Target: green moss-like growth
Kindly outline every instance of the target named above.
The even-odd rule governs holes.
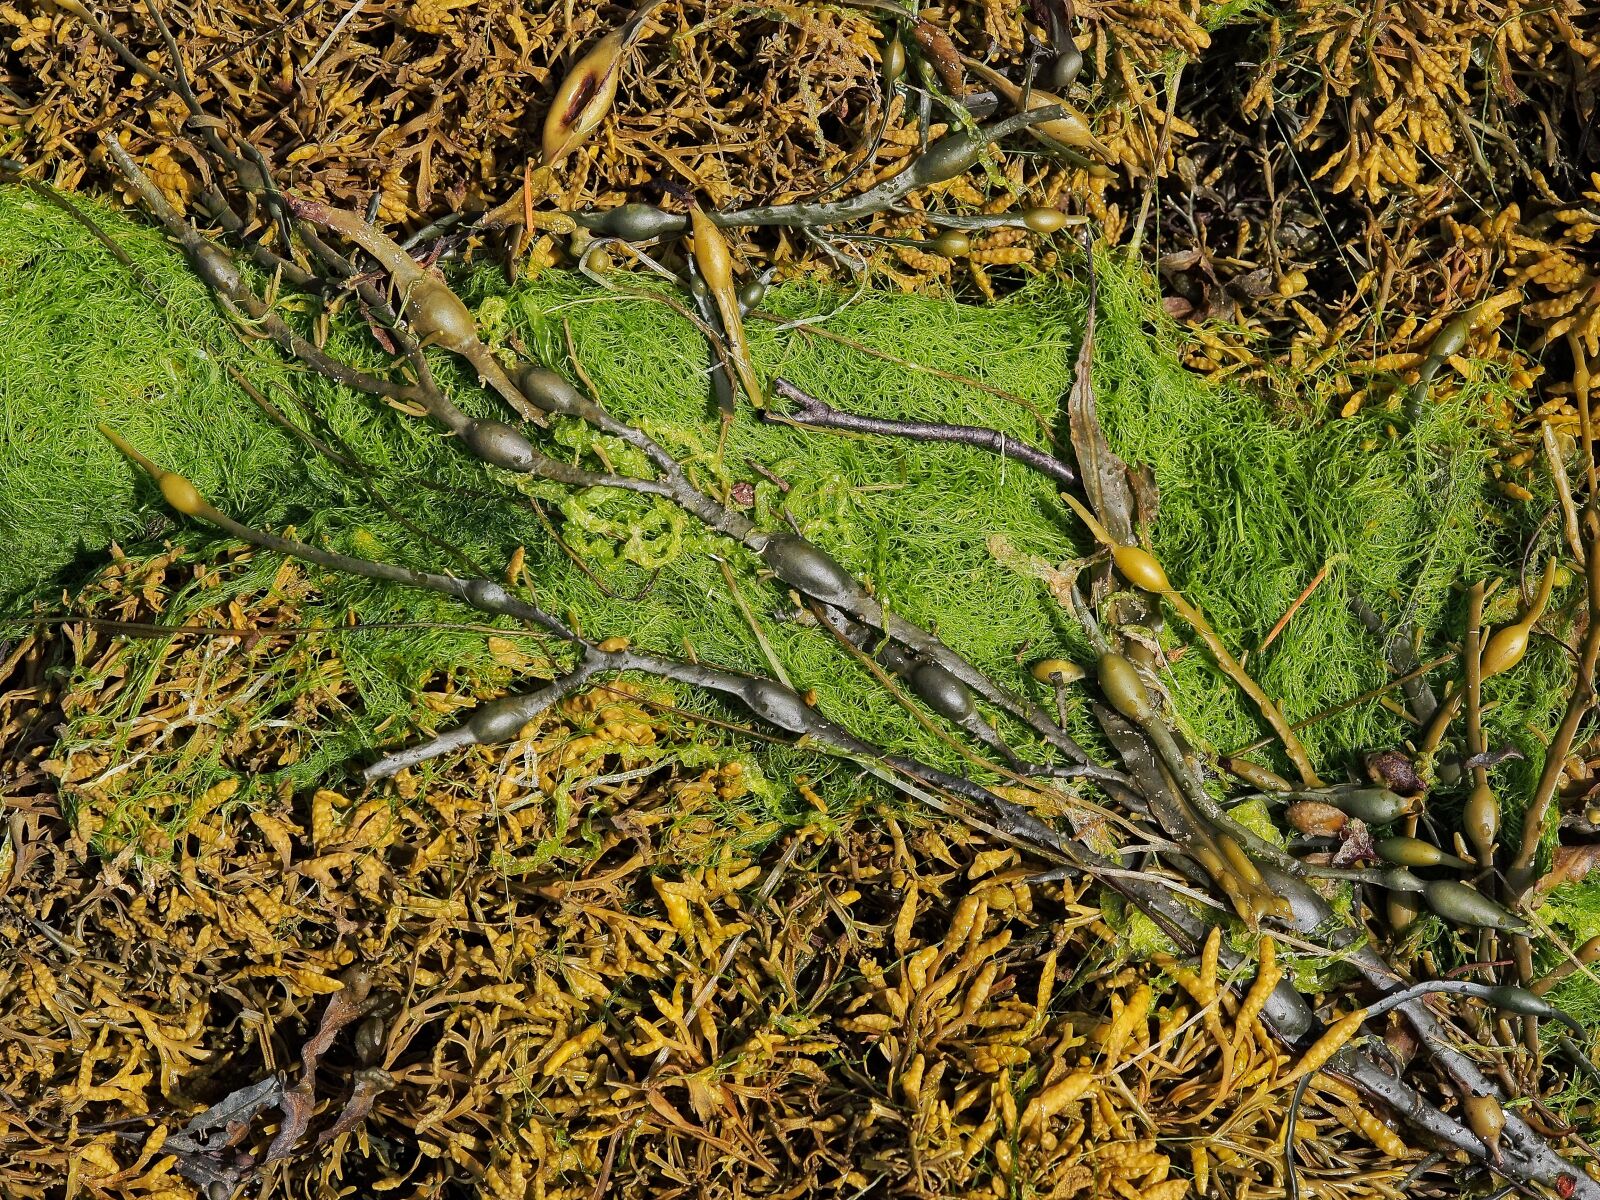
[[[624,633],[640,646],[750,670],[772,669],[723,576],[723,558],[784,672],[864,736],[949,767],[961,764],[755,571],[751,557],[658,502],[490,477],[429,425],[299,371],[261,342],[244,346],[160,238],[118,214],[96,213],[154,277],[159,303],[79,227],[26,192],[0,190],[0,313],[8,338],[0,392],[0,598],[45,594],[114,538],[127,544],[175,536],[199,551],[211,538],[203,528],[173,525],[154,493],[92,430],[104,419],[158,461],[188,474],[219,504],[248,522],[283,525],[363,555],[444,567],[444,556],[381,509],[378,494],[493,575],[521,545],[541,601],[599,636]],[[1323,565],[1334,562],[1327,579],[1251,669],[1297,720],[1383,681],[1382,650],[1349,609],[1358,595],[1392,623],[1409,616],[1437,647],[1455,580],[1508,569],[1498,557],[1472,412],[1505,384],[1488,373],[1406,431],[1391,430],[1383,412],[1326,424],[1283,418],[1253,394],[1200,381],[1179,364],[1180,331],[1161,318],[1142,274],[1103,261],[1095,373],[1105,426],[1118,452],[1152,468],[1162,499],[1151,547],[1236,650],[1254,649]],[[790,520],[865,579],[892,608],[929,628],[1006,684],[1037,692],[1024,667],[1033,657],[1083,654],[1077,631],[1039,583],[994,558],[989,541],[1000,534],[1016,553],[1060,564],[1092,548],[1045,480],[966,448],[803,433],[741,413],[717,458],[717,425],[707,404],[705,345],[689,324],[652,299],[610,294],[579,278],[552,272],[512,291],[484,271],[465,285],[490,331],[519,338],[563,370],[568,333],[603,402],[668,444],[709,491],[752,485],[756,518],[774,529]],[[871,293],[851,300],[801,285],[777,289],[766,307],[934,370],[912,370],[795,328],[752,320],[750,337],[759,367],[852,411],[987,425],[1039,442],[1035,409],[1055,424],[1081,336],[1085,291],[1073,281],[1042,282],[992,307]],[[442,672],[481,682],[492,676],[481,634],[410,631],[348,639],[366,711],[294,769],[306,778],[375,741],[378,724],[412,714],[413,689]],[[1199,742],[1229,750],[1260,735],[1259,718],[1198,649],[1179,657],[1168,682],[1180,712]],[[1532,746],[1552,721],[1560,659],[1554,653],[1495,683],[1490,736]],[[236,363],[290,413],[308,407],[371,468],[370,480],[352,479],[272,426],[218,368]],[[318,613],[328,620],[472,620],[471,612],[435,598],[329,577]],[[1356,750],[1395,743],[1405,730],[1384,708],[1370,703],[1307,729],[1304,740],[1327,775],[1339,776]],[[382,361],[363,326],[344,319],[333,327],[330,351],[363,362]],[[496,411],[454,364],[440,359],[440,376],[469,409]],[[573,458],[597,442],[587,429],[565,422],[553,438]],[[589,571],[581,571],[547,534],[531,504],[542,504]],[[630,452],[601,438],[598,445],[625,470]],[[969,375],[1025,403],[935,373]],[[262,586],[269,563],[231,585]]]

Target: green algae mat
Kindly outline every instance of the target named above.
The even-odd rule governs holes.
[[[590,637],[626,637],[637,647],[787,679],[872,742],[950,769],[966,760],[879,686],[739,548],[717,540],[664,501],[601,489],[581,493],[506,475],[501,489],[427,423],[305,373],[225,319],[160,235],[107,208],[94,214],[147,273],[143,286],[83,228],[27,191],[0,190],[0,592],[17,631],[31,614],[64,615],[115,545],[132,557],[176,543],[202,559],[226,547],[207,528],[180,524],[95,428],[104,422],[163,465],[184,473],[231,516],[369,558],[497,576],[516,563],[546,610],[567,614]],[[1461,580],[1517,576],[1537,505],[1512,507],[1488,486],[1476,417],[1503,401],[1507,387],[1490,366],[1411,426],[1382,409],[1331,422],[1288,415],[1295,406],[1197,379],[1180,365],[1182,334],[1160,315],[1145,279],[1108,254],[1101,259],[1093,376],[1108,441],[1128,462],[1147,469],[1160,495],[1149,544],[1234,650],[1254,650],[1248,666],[1293,721],[1326,778],[1356,778],[1363,752],[1399,745],[1409,729],[1381,696],[1348,703],[1388,681],[1381,642],[1355,613],[1364,604],[1391,628],[1413,623],[1420,659],[1445,653],[1460,624]],[[713,492],[733,499],[769,528],[790,523],[867,581],[881,600],[1014,689],[1040,692],[1027,667],[1042,657],[1087,658],[1086,644],[1041,577],[1093,550],[1044,479],[969,448],[810,432],[741,414],[723,436],[708,404],[705,343],[689,323],[636,281],[611,291],[577,275],[548,272],[513,288],[488,270],[460,281],[489,340],[585,377],[609,409],[655,436]],[[984,307],[935,298],[776,287],[749,328],[756,362],[831,404],[872,415],[989,426],[1034,443],[1056,435],[1083,332],[1086,288],[1070,275]],[[537,652],[515,682],[470,611],[438,598],[327,574],[304,616],[309,623],[371,625],[343,648],[363,701],[344,728],[250,789],[337,781],[383,744],[441,723],[416,697],[424,686],[486,695],[540,674]],[[1508,801],[1532,786],[1570,674],[1562,649],[1541,643],[1520,670],[1486,684],[1489,742],[1518,752],[1495,769]],[[1203,654],[1178,651],[1164,679],[1180,720],[1195,744],[1225,753],[1258,741],[1259,719]],[[793,775],[853,769],[777,746],[759,753],[770,817],[794,811]],[[264,553],[246,568],[173,598],[173,623],[226,590],[269,587],[277,562]],[[332,353],[357,363],[382,361],[360,319],[345,312],[323,331]],[[439,360],[441,382],[467,411],[490,416],[470,381]],[[576,455],[597,437],[576,421],[557,423],[553,440]],[[292,436],[234,381],[240,373],[306,436]],[[1082,697],[1066,690],[1067,727],[1095,741]],[[1600,929],[1578,900],[1563,910],[1577,937]],[[730,715],[702,697],[682,694],[685,709]],[[603,451],[625,472],[632,452],[613,442]],[[1516,602],[1507,587],[1491,617],[1504,619]]]
[[[747,669],[771,668],[716,559],[723,556],[786,673],[830,703],[847,703],[884,741],[918,736],[890,705],[860,713],[857,676],[820,633],[784,617],[785,602],[742,561],[666,506],[611,492],[575,498],[523,481],[527,504],[506,503],[432,427],[286,365],[270,344],[247,349],[160,236],[107,211],[98,214],[160,286],[157,303],[83,230],[30,194],[0,190],[0,325],[7,348],[0,378],[0,529],[6,530],[0,599],[50,595],[92,567],[109,544],[205,543],[201,528],[176,529],[157,496],[95,430],[104,421],[247,523],[296,528],[354,551],[436,566],[443,552],[395,521],[388,505],[495,574],[520,546],[547,608],[574,612],[591,634],[624,634],[643,646]],[[1380,650],[1350,611],[1352,597],[1435,632],[1461,578],[1515,568],[1505,521],[1484,485],[1473,413],[1505,393],[1491,374],[1402,434],[1384,412],[1323,425],[1280,416],[1255,396],[1201,382],[1178,365],[1179,331],[1157,318],[1142,280],[1106,261],[1094,364],[1102,419],[1115,450],[1151,470],[1161,496],[1152,547],[1236,648],[1257,646],[1321,570],[1327,577],[1256,665],[1295,721],[1384,682]],[[686,321],[649,299],[613,295],[579,277],[549,272],[512,291],[485,273],[467,287],[486,329],[562,366],[570,343],[602,400],[620,416],[640,424],[767,522],[791,519],[911,620],[929,625],[974,662],[1020,688],[1027,674],[1019,660],[1080,645],[1046,590],[1017,571],[1027,558],[1061,564],[1092,549],[1045,483],[1012,464],[965,449],[826,435],[739,418],[722,449],[707,398],[705,346]],[[851,298],[798,286],[775,289],[763,306],[778,322],[750,322],[757,361],[827,402],[869,414],[990,426],[1038,443],[1041,415],[1054,431],[1082,332],[1084,291],[1070,284],[1042,284],[991,307],[877,293]],[[1173,690],[1206,743],[1224,750],[1256,739],[1258,724],[1196,657],[1174,664]],[[283,432],[225,373],[232,365],[296,421],[313,408],[370,472],[356,479]],[[1310,728],[1305,736],[1319,762],[1334,768],[1344,752],[1391,742],[1402,730],[1379,704],[1364,704]],[[378,360],[359,322],[336,322],[329,347],[345,358]],[[416,603],[359,588],[330,593],[331,610]],[[1501,701],[1535,722],[1549,715],[1526,708],[1552,681],[1534,676]],[[558,519],[570,556],[555,546],[534,507]],[[591,434],[562,426],[555,437],[574,447]],[[489,414],[459,385],[451,395],[471,411]]]

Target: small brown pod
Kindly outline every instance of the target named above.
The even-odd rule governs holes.
[[[1336,836],[1346,827],[1350,819],[1348,814],[1333,806],[1314,801],[1298,801],[1289,805],[1285,811],[1285,816],[1290,825],[1299,832],[1308,836]]]
[[[904,74],[906,66],[906,52],[903,42],[897,37],[890,37],[882,50],[882,66],[885,83],[890,87],[897,83]]]

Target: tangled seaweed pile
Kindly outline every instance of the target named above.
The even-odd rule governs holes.
[[[1063,1198],[1131,1194],[1162,1199],[1278,1186],[1290,1058],[1257,1022],[1263,991],[1233,996],[1213,943],[1193,966],[1131,962],[1079,882],[1040,882],[1015,849],[957,822],[908,823],[862,795],[801,787],[809,812],[777,823],[765,811],[759,770],[732,746],[697,737],[630,684],[609,685],[566,702],[511,747],[469,756],[392,794],[364,797],[320,789],[244,801],[238,781],[299,754],[358,701],[334,636],[290,633],[313,590],[291,565],[265,586],[187,615],[199,632],[153,642],[119,636],[162,621],[167,600],[214,570],[168,556],[114,562],[80,595],[82,622],[19,643],[0,671],[9,824],[0,874],[0,1098],[0,1189],[20,1199],[79,1193],[144,1199],[228,1193],[243,1175],[266,1171],[301,1196],[373,1193],[586,1197],[609,1177],[623,1195],[658,1196],[712,1181],[713,1195],[1002,1194],[1018,1179]],[[1305,1185],[1385,1196],[1423,1158],[1344,1085],[1320,1075],[1298,1114]],[[250,702],[270,661],[294,681],[295,701],[271,715]],[[173,769],[187,759],[220,772],[221,785]],[[1260,968],[1267,988],[1293,957]],[[178,778],[204,790],[158,796]]]
[[[1592,46],[1561,4],[1512,14],[1414,5],[1397,21],[1311,2],[1289,15],[1142,7],[754,12],[701,16],[654,1],[596,27],[415,4],[379,25],[354,4],[315,42],[268,16],[280,75],[237,66],[248,23],[180,15],[227,50],[180,39],[161,4],[110,16],[60,0],[11,47],[38,66],[8,92],[18,153],[56,152],[67,184],[95,160],[168,234],[251,352],[223,368],[333,489],[359,491],[401,531],[390,544],[334,519],[309,538],[201,492],[146,428],[102,420],[99,431],[180,521],[203,525],[238,565],[280,561],[265,592],[234,591],[229,628],[144,664],[78,610],[60,733],[30,729],[12,832],[8,884],[47,889],[17,911],[16,1025],[76,1059],[69,1084],[35,1056],[7,1125],[55,1155],[25,1185],[229,1194],[285,1172],[309,1188],[476,1185],[502,1196],[692,1187],[720,1167],[733,1194],[816,1188],[1158,1195],[1301,1185],[1306,1129],[1337,1122],[1385,1158],[1342,1190],[1399,1191],[1435,1171],[1590,1200],[1600,1189],[1572,1081],[1596,1071],[1560,988],[1589,978],[1600,939],[1573,950],[1538,915],[1543,892],[1592,864],[1595,676],[1600,654],[1600,515],[1588,397],[1590,212],[1575,202],[1523,223],[1513,204],[1554,202],[1588,158]],[[1380,685],[1294,721],[1236,635],[1263,613],[1208,615],[1199,555],[1161,561],[1163,483],[1113,452],[1096,390],[1097,255],[1057,235],[1087,220],[1162,254],[1173,314],[1252,318],[1292,369],[1332,379],[1345,439],[1406,459],[1419,512],[1449,516],[1472,447],[1438,437],[1447,404],[1531,385],[1527,348],[1490,338],[1526,288],[1543,290],[1522,312],[1570,350],[1572,386],[1528,413],[1488,410],[1503,497],[1549,500],[1548,518],[1485,550],[1445,521],[1391,592],[1340,597]],[[799,262],[922,284],[962,263],[977,289],[1067,263],[1088,281],[1072,383],[1053,415],[1024,402],[1013,428],[864,411],[808,392],[752,333],[773,272]],[[865,487],[800,492],[757,451],[772,427],[802,442],[842,434],[889,440],[914,464],[989,455],[1027,479],[1031,546],[989,527],[957,539],[970,584],[998,573],[1048,612],[1019,643],[970,651],[945,613],[983,602],[961,579],[907,603],[867,507],[807,512]],[[442,683],[416,721],[342,720],[374,760],[349,785],[233,790],[349,705],[332,632],[252,627],[245,596],[282,616],[330,585],[293,561],[380,596],[391,586],[475,610],[506,687],[437,663],[396,691]],[[587,376],[576,342],[488,287],[463,299],[437,265],[491,247],[536,270],[566,259],[615,296],[670,309],[706,339],[687,422],[620,407]],[[479,525],[531,506],[550,545],[484,561],[382,492],[338,411],[351,400],[468,473]],[[1548,131],[1545,170],[1519,161],[1502,215],[1477,229],[1478,304],[1427,312],[1393,230],[1430,252],[1463,213],[1442,184],[1481,128],[1506,132],[1538,110]],[[1208,121],[1282,124],[1299,89],[1294,135],[1322,170],[1261,150],[1262,192],[1237,204],[1229,256],[1211,251],[1220,176],[1187,153]],[[666,599],[697,614],[714,595],[748,627],[753,652],[586,624],[572,594],[633,613],[679,559],[721,578]],[[439,39],[447,92],[508,55],[550,95],[535,153],[492,86],[457,112],[409,58],[412,35]],[[62,46],[73,36],[139,81],[130,138],[62,102]],[[1414,728],[1355,744],[1367,780],[1317,752],[1309,727],[1373,702]],[[810,814],[786,812],[706,724],[784,746],[762,762],[829,764],[793,789]],[[86,229],[158,304],[162,284],[84,210],[36,179],[39,157],[7,172]],[[1235,105],[1212,96],[1235,48],[1209,58],[1212,34],[1266,39],[1268,69]],[[252,382],[249,359],[272,353],[321,379],[286,413]],[[1209,336],[1195,365],[1273,377],[1245,332]],[[100,966],[140,931],[164,1008]],[[1331,323],[1298,296],[1337,254],[1355,288]],[[722,87],[760,20],[771,88]],[[1258,661],[1340,563],[1332,552],[1252,650]],[[372,137],[394,178],[348,163],[343,104]],[[135,564],[103,581],[135,607],[159,609],[160,587]],[[830,691],[786,671],[785,649],[804,641],[843,686]],[[1138,968],[1075,952],[1112,921]],[[222,960],[219,936],[236,949],[219,1001],[180,993]],[[325,64],[361,87],[285,104]],[[1456,604],[1439,596],[1439,558],[1471,556]],[[1217,569],[1248,558],[1239,495]],[[1311,1174],[1367,1166],[1339,1146],[1314,1155]],[[11,664],[42,688],[37,629]],[[1266,733],[1247,747],[1214,743],[1226,720]],[[758,110],[782,140],[728,138]],[[1461,140],[1428,124],[1473,102]],[[1205,722],[1189,716],[1203,691],[1231,697]],[[1159,246],[1160,222],[1176,214],[1186,245]],[[1301,408],[1325,416],[1329,383],[1314,383]],[[1375,353],[1352,366],[1339,348],[1358,335]],[[166,768],[207,786],[159,792]],[[1279,227],[1315,209],[1297,245]],[[649,55],[677,21],[674,58]],[[319,1092],[323,1060],[348,1082]],[[726,153],[760,160],[746,181]]]
[[[886,3],[709,9],[694,3],[646,4],[631,16],[431,0],[387,0],[347,8],[176,3],[170,9],[204,109],[251,134],[288,186],[410,232],[491,208],[524,232],[511,238],[513,271],[582,261],[593,241],[580,216],[630,202],[729,209],[867,191],[911,163],[930,139],[1005,105],[1065,101],[1070,115],[1040,128],[1048,147],[994,146],[981,162],[843,230],[778,226],[736,233],[733,248],[748,269],[854,274],[911,289],[953,283],[991,296],[1057,264],[1059,249],[1024,223],[1019,200],[1094,219],[1101,237],[1150,247],[1166,282],[1169,311],[1203,326],[1189,365],[1257,380],[1297,411],[1348,416],[1368,406],[1404,418],[1421,383],[1442,395],[1470,372],[1496,371],[1530,398],[1482,414],[1495,435],[1493,476],[1508,499],[1529,502],[1548,459],[1572,460],[1579,408],[1600,352],[1600,142],[1595,136],[1600,20],[1583,0],[1533,5],[1431,0],[1373,9],[1336,0],[1301,0],[1280,10],[1254,4],[996,3],[926,7],[914,15]],[[66,3],[0,11],[18,34],[0,60],[0,121],[14,129],[0,149],[61,186],[111,182],[94,137],[112,127],[178,207],[217,214],[204,145],[181,101],[160,86],[175,52],[160,36],[159,9]],[[547,127],[563,99],[580,104],[583,136],[551,143]],[[89,31],[95,26],[121,40],[125,56]]]

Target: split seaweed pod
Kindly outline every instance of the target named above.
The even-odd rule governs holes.
[[[551,166],[584,142],[609,112],[615,99],[625,43],[624,30],[619,29],[605,36],[577,61],[558,87],[543,125],[541,140],[541,150],[544,166]]]
[[[658,0],[645,0],[623,24],[599,40],[574,63],[556,90],[541,130],[541,154],[543,167],[555,166],[565,155],[583,144],[609,113],[614,105],[621,69],[628,51],[641,34],[646,16],[656,7]]]

